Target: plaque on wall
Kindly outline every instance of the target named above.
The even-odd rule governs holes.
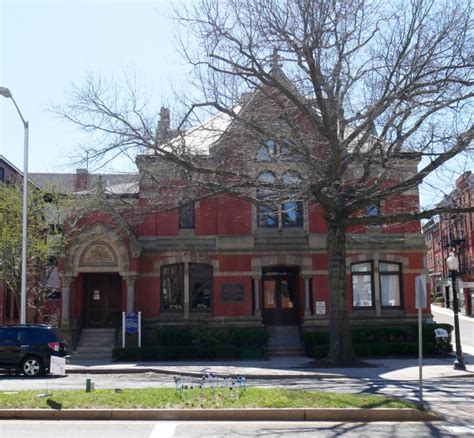
[[[231,302],[235,303],[240,302],[238,303],[244,302],[244,283],[223,283],[221,286],[221,302]]]

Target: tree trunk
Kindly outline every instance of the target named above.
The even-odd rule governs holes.
[[[338,363],[351,362],[355,360],[355,355],[353,350],[347,302],[346,267],[346,234],[344,225],[336,221],[331,221],[328,225],[328,232],[326,244],[329,262],[330,313],[330,349],[327,360]]]

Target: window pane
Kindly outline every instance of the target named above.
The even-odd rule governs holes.
[[[271,159],[268,149],[264,146],[262,146],[259,150],[257,154],[256,160],[259,161],[270,161]]]
[[[281,142],[281,150],[280,154],[283,159],[290,159],[294,158],[294,152],[295,146],[293,142],[289,140],[286,139]]]
[[[261,227],[269,227],[269,228],[278,226],[278,216],[276,212],[275,213],[275,209],[264,206],[259,206],[258,209],[258,226]]]
[[[282,204],[282,225],[287,227],[296,226],[303,226],[303,209],[302,202],[287,202]]]
[[[195,229],[195,217],[194,202],[188,202],[179,208],[179,229]]]
[[[379,271],[382,272],[399,272],[400,270],[400,266],[398,263],[394,263],[380,262],[379,265]]]
[[[352,264],[351,268],[352,272],[370,272],[371,270],[371,264],[370,262],[366,262],[364,263],[360,263]]]
[[[353,307],[372,307],[373,304],[372,299],[372,279],[371,275],[352,275],[353,297]]]
[[[401,307],[400,294],[400,279],[399,275],[383,275],[383,273],[380,277],[381,285],[381,296],[382,306],[387,307]]]
[[[210,265],[190,263],[190,283],[191,305],[191,309],[196,310],[210,310],[212,301],[212,266]]]
[[[265,141],[265,146],[267,149],[269,154],[271,155],[275,155],[276,153],[276,143],[273,139],[269,139]]]
[[[183,264],[177,264],[173,265],[168,265],[161,268],[161,286],[162,306],[163,310],[181,310],[183,307],[183,283],[184,285],[183,276]]]

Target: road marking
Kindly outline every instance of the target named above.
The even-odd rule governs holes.
[[[176,422],[164,421],[156,423],[156,424],[153,430],[149,436],[149,438],[173,438],[177,424]]]

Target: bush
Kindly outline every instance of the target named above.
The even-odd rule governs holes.
[[[360,356],[416,355],[418,352],[418,327],[415,325],[403,327],[357,327],[351,329],[352,340],[355,353]],[[450,341],[450,336],[446,339],[442,340],[436,339],[434,330],[438,328],[444,328],[450,335],[453,329],[452,325],[446,324],[424,324],[422,329],[423,345],[423,354],[428,355],[450,352],[452,348]],[[311,357],[320,358],[327,356],[329,349],[329,332],[326,331],[304,332],[304,341],[306,354]]]
[[[198,327],[166,327],[157,330],[156,344],[147,345],[141,348],[136,347],[116,348],[113,353],[114,357],[118,360],[184,360],[207,359],[260,359],[264,357],[264,349],[268,341],[269,336],[265,329],[261,328],[220,328]]]

